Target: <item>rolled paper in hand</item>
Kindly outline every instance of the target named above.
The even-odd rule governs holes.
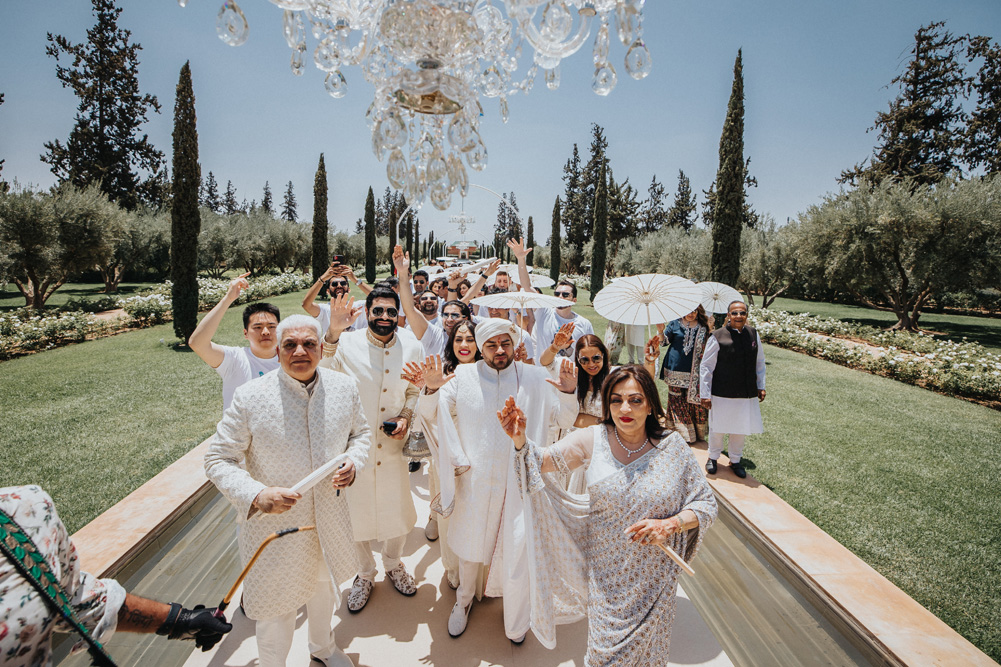
[[[695,576],[695,571],[671,548],[663,544],[657,544],[683,571],[690,576]]]
[[[348,460],[347,454],[341,454],[315,470],[290,488],[299,494],[303,494],[332,473]],[[252,517],[258,513],[257,508],[252,508],[248,515],[248,519]]]

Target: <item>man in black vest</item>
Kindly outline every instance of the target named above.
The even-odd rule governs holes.
[[[764,432],[759,405],[765,398],[765,361],[760,338],[754,328],[747,326],[747,306],[741,301],[735,301],[728,305],[728,318],[725,326],[713,332],[707,340],[700,368],[700,396],[703,407],[709,410],[709,459],[706,464],[707,473],[717,473],[717,461],[723,449],[723,435],[728,434],[728,451],[731,469],[738,478],[746,478],[746,471],[740,461],[746,435]]]

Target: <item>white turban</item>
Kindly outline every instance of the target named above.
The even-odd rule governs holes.
[[[505,334],[509,334],[514,345],[517,346],[521,340],[521,330],[516,324],[508,320],[499,318],[487,318],[477,322],[475,330],[475,338],[478,349],[482,349],[485,342],[494,337]]]

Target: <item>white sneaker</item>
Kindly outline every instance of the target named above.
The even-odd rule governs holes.
[[[448,631],[451,637],[457,637],[461,635],[466,628],[469,612],[471,608],[471,603],[464,608],[456,601],[450,614],[448,622]]]
[[[339,647],[337,647],[334,654],[326,658],[320,658],[315,656],[311,656],[311,665],[316,663],[324,665],[326,667],[354,667],[354,663],[352,661]]]
[[[439,531],[437,519],[430,518],[425,528],[425,535],[428,541],[434,542],[439,539]]]

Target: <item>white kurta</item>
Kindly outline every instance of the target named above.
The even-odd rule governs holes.
[[[405,440],[392,439],[381,430],[382,422],[397,417],[406,409],[414,411],[419,390],[400,376],[405,363],[424,361],[420,344],[412,335],[397,335],[385,347],[365,330],[341,333],[335,355],[321,360],[320,365],[347,374],[358,382],[364,414],[374,433],[369,464],[358,476],[347,495],[355,541],[385,540],[406,535],[415,526],[417,517],[409,482],[408,461],[401,455]]]
[[[550,376],[545,369],[516,362],[498,373],[482,360],[474,364],[461,365],[456,370],[456,378],[440,389],[438,437],[443,453],[439,470],[442,483],[442,507],[447,508],[451,504],[446,471],[451,468],[461,473],[454,481],[454,508],[450,518],[449,542],[452,549],[463,560],[490,564],[495,550],[514,453],[511,439],[504,433],[495,415],[510,395],[526,414],[528,438],[544,442],[551,424],[568,429],[578,415],[575,394],[564,394],[545,381]]]
[[[700,398],[712,400],[712,408],[709,412],[708,425],[711,433],[728,434],[754,434],[763,433],[763,425],[758,398],[729,398],[712,395],[712,381],[720,347],[718,342],[714,336],[708,335],[706,339],[705,348],[700,367]],[[756,372],[757,390],[765,390],[766,365],[760,336],[757,336]]]
[[[352,460],[360,476],[368,460],[370,431],[361,409],[361,401],[356,383],[345,376],[320,368],[311,396],[302,384],[280,369],[240,386],[217,428],[205,457],[205,473],[237,510],[238,520],[243,524],[238,539],[242,561],[245,565],[265,538],[280,529],[313,524],[317,530],[289,535],[270,543],[244,581],[244,607],[248,617],[255,620],[272,618],[296,610],[314,595],[319,567],[327,566],[336,587],[357,573],[358,565],[351,541],[351,527],[344,493],[338,498],[330,482],[321,482],[306,493],[288,512],[274,515],[257,514],[248,521],[247,517],[256,496],[267,486],[290,487],[327,462],[342,455]]]

